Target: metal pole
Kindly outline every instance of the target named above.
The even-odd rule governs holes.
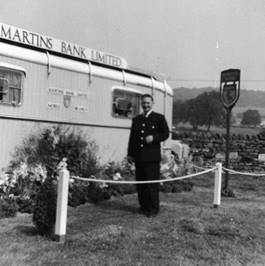
[[[226,164],[225,165],[228,170],[229,168],[229,157],[230,139],[230,124],[231,108],[227,108],[226,119],[226,162],[225,160]],[[226,169],[225,174],[225,181],[224,190],[227,190],[228,188],[229,177],[229,173]]]

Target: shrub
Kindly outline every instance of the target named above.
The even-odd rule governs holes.
[[[179,176],[183,176],[188,174],[190,169],[189,164],[189,162],[185,160],[178,160],[173,156],[171,156],[168,160],[164,158],[163,159],[161,163],[161,179],[169,179],[174,178]],[[191,181],[187,180],[178,180],[174,181],[166,182],[161,183],[160,187],[160,191],[166,193],[175,193],[185,191],[190,191],[194,185]]]
[[[104,167],[102,172],[101,175],[103,179],[114,180],[127,180],[127,181],[131,180],[135,180],[134,171],[134,166],[125,159],[121,162],[110,162]],[[106,190],[107,190],[109,194],[114,196],[135,193],[136,191],[135,185],[121,184],[110,184]]]
[[[96,203],[97,203],[103,200],[108,200],[112,196],[110,191],[106,188],[101,188],[97,183],[80,181],[76,181],[72,184],[70,184],[69,189],[68,205],[72,207],[74,207],[78,206],[87,202]]]
[[[96,153],[97,149],[95,142],[90,140],[79,131],[68,128],[70,127],[54,126],[45,129],[37,135],[33,135],[27,138],[20,147],[17,147],[13,157],[14,157],[10,164],[10,170],[12,170],[19,166],[23,162],[29,166],[43,165],[46,169],[47,175],[52,177],[57,174],[57,165],[64,157],[67,158],[68,170],[76,175],[87,177],[97,173],[99,169]]]
[[[111,196],[121,196],[125,194],[136,193],[135,185],[119,184],[110,184],[91,182],[86,182],[73,179],[70,183],[69,192],[69,205],[74,207],[87,202],[97,203],[103,200],[107,200],[111,198]],[[97,177],[104,180],[134,180],[134,169],[132,165],[125,159],[121,162],[110,162],[103,166],[99,172],[98,171]],[[94,176],[92,175],[90,178]]]
[[[18,208],[18,207],[14,198],[12,197],[2,197],[4,198],[0,198],[0,218],[14,217],[16,215]]]
[[[61,126],[54,126],[42,130],[39,134],[32,135],[25,139],[21,145],[17,147],[13,155],[13,158],[5,174],[1,176],[0,195],[5,196],[12,194],[18,206],[18,210],[22,212],[32,212],[38,192],[47,176],[56,181],[57,171],[57,165],[64,157],[67,158],[68,170],[76,175],[88,177],[99,172],[100,168],[98,164],[96,154],[97,148],[96,144],[85,137],[80,131],[74,130],[70,130],[70,128]]]
[[[54,230],[56,215],[56,211],[57,189],[57,182],[52,178],[48,177],[45,181],[40,188],[40,189],[36,196],[34,208],[33,213],[33,222],[35,225],[38,231],[41,235],[45,235],[50,236],[53,234]]]
[[[16,197],[16,203],[18,206],[18,211],[22,213],[32,213],[33,211],[34,205],[33,207],[34,201],[31,199],[33,198],[25,197],[18,196],[20,197]]]
[[[39,165],[35,167],[29,167],[24,163],[19,164],[12,172],[10,171],[1,176],[0,193],[3,197],[9,197],[11,194],[18,207],[18,211],[31,213],[33,208],[33,201],[36,195],[38,189],[41,183],[46,178],[45,169]]]
[[[105,184],[102,187],[102,184],[98,183],[82,181],[74,179],[70,179],[69,190],[68,202],[69,206],[75,207],[79,205],[83,204],[87,202],[97,203],[97,202],[108,199],[111,197],[111,192],[110,194],[109,186]],[[104,172],[104,168],[103,167],[97,176],[100,178],[104,179],[108,179],[106,176],[102,177],[102,172]],[[90,178],[93,177],[97,178],[93,175],[91,175]]]
[[[72,183],[70,183],[69,188],[68,201],[68,205],[72,207],[75,207],[85,203],[88,202],[88,191],[89,183],[87,182],[76,180]]]

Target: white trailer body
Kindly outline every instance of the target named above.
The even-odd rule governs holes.
[[[140,96],[144,93],[149,93],[153,95],[155,102],[154,110],[159,112],[164,113],[171,129],[173,96],[171,87],[164,81],[160,81],[152,75],[133,70],[123,58],[58,40],[0,23],[0,149],[1,153],[0,160],[0,169],[7,166],[16,146],[21,144],[23,139],[33,132],[37,133],[43,128],[57,124],[61,124],[80,129],[90,139],[95,141],[99,148],[98,155],[101,162],[122,160],[126,155],[131,118],[140,112]],[[46,45],[41,46],[41,39]],[[33,36],[31,40],[29,36]]]

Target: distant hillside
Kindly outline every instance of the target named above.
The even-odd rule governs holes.
[[[265,108],[265,92],[261,91],[245,90],[241,90],[240,93],[240,97],[236,105],[238,107],[247,107],[251,106],[252,107]],[[191,89],[182,87],[178,88],[174,88],[174,101],[179,100],[185,101],[186,100],[194,98],[200,94],[206,91],[219,90],[217,89],[212,87],[198,88]]]
[[[197,88],[191,89],[183,87],[179,87],[181,88],[174,88],[174,101],[179,100],[185,101],[189,99],[195,98],[196,97],[200,94],[206,91],[208,91],[217,90],[211,87],[199,88]]]
[[[237,105],[241,107],[256,106],[256,107],[265,108],[265,92],[261,91],[246,90],[242,90]]]

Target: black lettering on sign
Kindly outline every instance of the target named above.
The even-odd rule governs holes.
[[[83,47],[81,47],[77,45],[69,44],[65,42],[62,41],[61,44],[61,52],[69,55],[82,58],[86,59],[85,48]]]
[[[67,53],[66,50],[66,44],[67,43],[63,42],[61,44],[61,52],[63,53]]]
[[[28,32],[24,31],[23,32],[23,43],[31,44],[28,38]]]
[[[40,40],[40,47],[43,48],[51,49],[52,47],[52,41],[51,43],[52,39],[50,38],[43,38],[41,35]]]
[[[36,46],[40,47],[39,46],[39,36],[36,34],[29,32],[29,34],[31,38],[30,44]]]
[[[1,37],[4,38],[11,39],[11,31],[10,26],[6,32],[5,29],[3,25],[2,24],[1,31]]]
[[[20,31],[16,30],[14,35],[13,36],[12,40],[15,41],[21,42],[21,38],[20,37],[19,32]]]
[[[92,50],[91,53],[91,59],[94,61],[100,62],[104,64],[106,64],[118,67],[122,65],[121,59],[115,56],[107,54],[105,54],[95,50]]]

